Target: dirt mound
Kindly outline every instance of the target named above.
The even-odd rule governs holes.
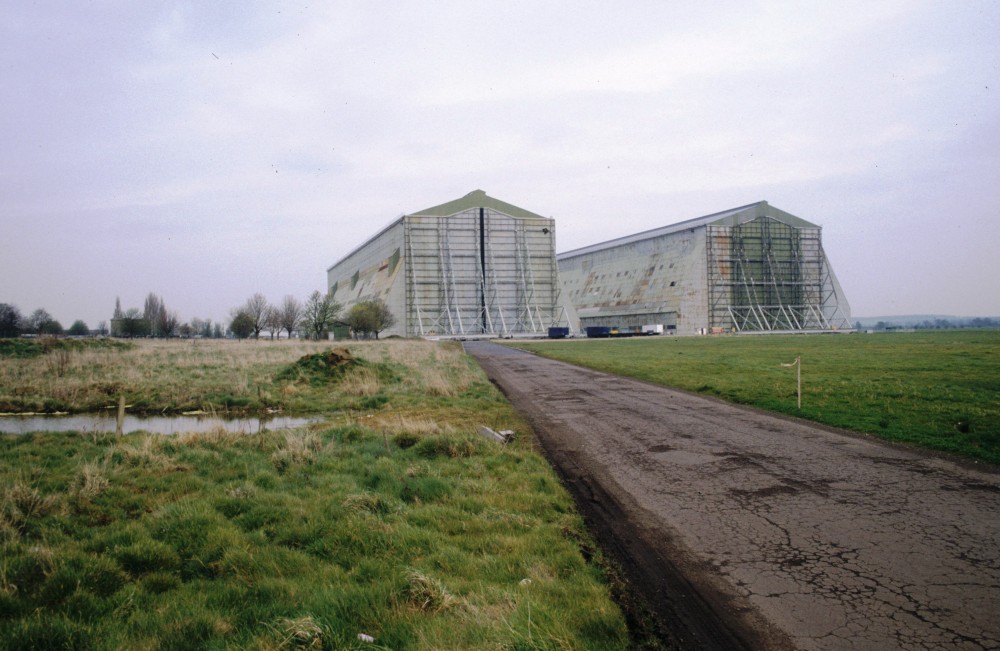
[[[280,372],[277,379],[296,380],[307,380],[311,382],[321,382],[339,379],[347,369],[351,368],[359,361],[345,348],[341,347],[317,353],[303,356]]]
[[[343,347],[311,355],[304,356],[300,361],[307,360],[316,360],[316,363],[330,367],[336,366],[353,362],[354,358],[350,351]]]

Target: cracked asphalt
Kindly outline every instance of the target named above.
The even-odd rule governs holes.
[[[822,649],[1000,649],[1000,477],[994,468],[980,467],[681,392],[577,367],[486,342],[466,342],[466,348],[533,427],[549,457],[558,468],[591,524],[604,517],[602,540],[623,548],[624,563],[636,563],[632,576],[648,596],[660,594],[667,609],[693,606],[703,619],[715,617],[734,637],[708,641],[695,620],[688,632],[679,631],[672,643],[683,648],[724,647]],[[682,629],[691,618],[680,617],[669,626]],[[624,549],[637,544],[650,547],[637,552]],[[683,581],[667,576],[676,569]]]

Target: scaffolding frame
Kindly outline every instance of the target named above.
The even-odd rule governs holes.
[[[406,305],[406,333],[422,336],[514,336],[520,334],[545,334],[549,326],[568,322],[564,310],[558,304],[559,289],[555,258],[553,252],[534,254],[532,248],[543,250],[552,226],[538,229],[538,234],[528,231],[531,223],[485,208],[444,217],[404,217]]]
[[[850,324],[839,304],[836,285],[822,247],[820,227],[795,227],[766,215],[734,226],[706,225],[709,300],[708,305],[709,327],[715,331],[750,332],[805,331],[849,329]]]

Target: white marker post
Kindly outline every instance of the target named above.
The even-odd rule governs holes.
[[[801,357],[797,356],[794,362],[789,364],[781,364],[781,366],[786,367],[797,366],[797,408],[801,410],[802,399],[801,366]]]

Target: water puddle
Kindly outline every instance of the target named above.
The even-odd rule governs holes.
[[[202,433],[224,428],[227,432],[253,434],[263,431],[302,427],[319,419],[286,417],[261,418],[251,417],[230,419],[208,416],[177,416],[145,417],[125,415],[123,422],[123,432],[128,433],[140,431],[159,434]],[[116,433],[117,419],[115,414],[100,415],[86,414],[84,415],[54,416],[35,415],[27,416],[0,416],[0,433],[13,434],[25,434],[31,432],[64,432],[68,431]]]

